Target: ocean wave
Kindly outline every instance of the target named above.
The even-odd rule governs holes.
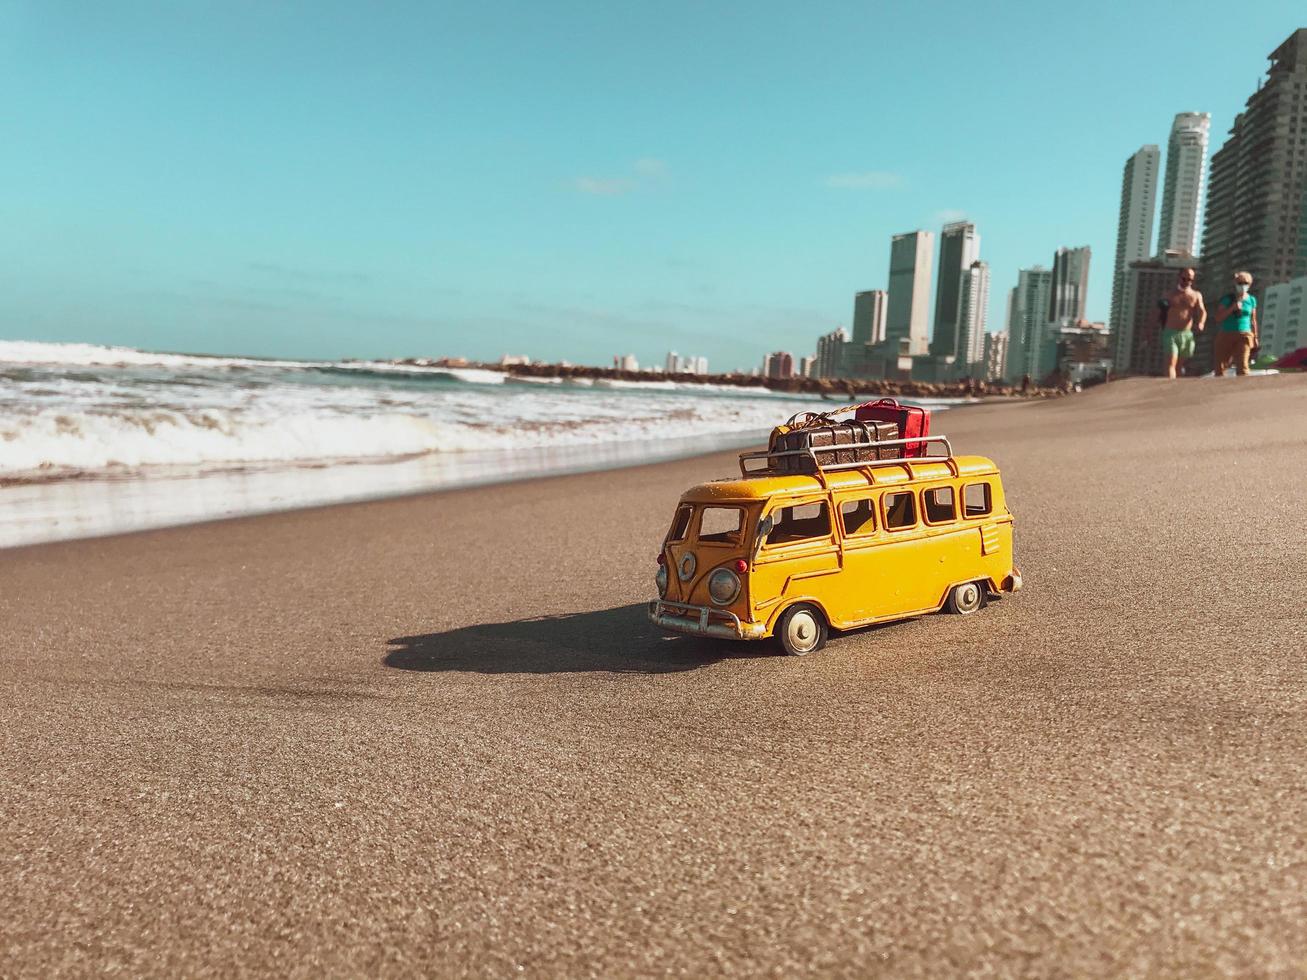
[[[132,348],[75,343],[56,343],[25,341],[0,341],[0,363],[34,365],[100,367],[149,367],[218,369],[231,368],[266,367],[272,364],[284,367],[311,367],[314,362],[296,361],[274,361],[251,358],[167,353],[144,351]]]
[[[309,405],[282,398],[251,406],[218,408],[181,403],[105,404],[86,407],[50,406],[8,415],[0,425],[0,475],[11,478],[38,475],[48,479],[65,475],[178,466],[223,467],[251,464],[335,463],[430,455],[624,443],[649,443],[688,437],[757,433],[760,439],[779,418],[775,405],[741,403],[731,408],[662,400],[651,409],[628,397],[617,403],[592,399],[584,406],[573,396],[547,400],[542,395],[510,410],[486,396],[426,412],[374,401],[371,411]]]
[[[371,413],[330,410],[260,411],[174,406],[49,408],[9,417],[0,425],[0,473],[10,477],[37,474],[53,477],[68,473],[184,465],[211,466],[257,463],[339,462],[440,454],[659,439],[711,431],[748,430],[753,421],[738,416],[707,419],[688,409],[643,417],[613,416],[612,412],[566,412],[550,418],[510,417],[490,411],[491,406],[461,406],[463,411],[437,416],[382,409]]]
[[[258,418],[222,410],[181,411],[174,408],[124,412],[94,411],[73,413],[50,410],[0,424],[0,474],[15,475],[42,473],[53,476],[65,473],[180,465],[219,466],[226,464],[323,462],[403,457],[436,452],[457,452],[510,446],[513,440],[495,432],[478,432],[469,426],[405,414],[362,415],[306,413]]]
[[[456,380],[474,384],[502,384],[509,377],[503,372],[478,368],[462,368],[433,365],[418,365],[384,361],[338,361],[317,363],[310,366],[317,372],[335,374],[348,377],[402,378],[427,377]]]
[[[0,365],[18,365],[0,373],[0,378],[17,376],[24,369],[35,367],[60,368],[154,368],[219,372],[231,370],[304,371],[353,377],[374,377],[380,379],[391,377],[427,377],[460,381],[473,384],[502,384],[508,376],[503,372],[480,368],[449,367],[433,364],[412,364],[382,360],[351,360],[319,361],[184,354],[146,351],[132,348],[75,343],[60,343],[0,340]]]
[[[425,456],[597,446],[651,447],[680,440],[764,437],[769,428],[794,413],[829,405],[817,398],[722,385],[701,386],[675,381],[503,384],[510,376],[491,370],[396,364],[377,360],[340,362],[272,361],[159,354],[91,345],[0,342],[0,396],[0,476],[9,482],[101,473],[144,475],[177,466],[207,469],[378,461]],[[456,383],[427,383],[433,375]]]

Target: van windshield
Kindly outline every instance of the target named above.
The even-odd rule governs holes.
[[[667,541],[672,542],[680,541],[685,538],[693,511],[689,505],[681,505],[677,511]]]
[[[743,527],[743,510],[738,507],[714,506],[705,506],[702,511],[698,539],[700,543],[739,543]]]

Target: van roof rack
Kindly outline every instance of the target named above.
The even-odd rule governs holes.
[[[792,475],[814,475],[826,487],[825,473],[830,472],[888,466],[902,466],[912,477],[911,464],[941,461],[946,464],[954,477],[961,476],[949,441],[945,435],[930,435],[907,439],[869,441],[814,448],[810,446],[801,449],[778,451],[766,450],[741,453],[739,458],[742,477],[752,477],[778,474],[771,461],[785,457],[803,457],[811,460],[813,468],[811,473]],[[910,445],[922,447],[926,455],[841,463],[823,463],[816,458],[818,453],[832,456],[852,450],[865,449],[880,449],[897,446],[905,448]],[[748,462],[766,459],[766,466],[750,470]],[[930,453],[931,442],[942,448],[942,452]]]

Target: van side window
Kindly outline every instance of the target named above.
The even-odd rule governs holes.
[[[991,488],[988,483],[975,483],[964,486],[964,515],[969,518],[987,515],[992,511],[992,497]]]
[[[927,523],[938,524],[954,520],[956,516],[955,501],[955,495],[952,487],[936,487],[923,491],[923,505]]]
[[[773,527],[766,540],[767,545],[778,545],[807,539],[830,536],[831,530],[828,508],[824,501],[815,501],[810,503],[782,508],[773,512]]]
[[[885,527],[890,530],[903,529],[916,525],[915,496],[910,490],[900,492],[886,493],[883,498]]]
[[[684,540],[687,532],[692,512],[692,508],[688,506],[681,506],[676,513],[671,530],[668,536],[668,542],[674,542]]]
[[[871,497],[855,500],[846,500],[840,503],[840,513],[845,535],[865,535],[875,532],[874,507],[874,501]]]
[[[743,512],[740,508],[711,506],[703,508],[698,538],[699,542],[720,543],[732,543],[738,541],[742,524]]]

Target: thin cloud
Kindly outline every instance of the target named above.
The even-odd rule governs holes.
[[[634,190],[637,186],[636,181],[628,178],[600,178],[589,176],[583,176],[575,179],[572,184],[576,190],[582,193],[600,196],[616,196],[625,194]]]
[[[655,158],[640,158],[631,165],[632,176],[608,177],[583,176],[572,179],[571,186],[578,192],[600,196],[619,196],[657,184],[668,176],[668,166],[665,161]]]
[[[655,158],[643,158],[636,161],[633,169],[641,176],[651,178],[660,178],[666,175],[668,167],[665,161]]]
[[[883,171],[868,171],[837,174],[829,176],[823,181],[827,187],[839,189],[864,190],[882,190],[898,188],[904,184],[903,176],[895,173]]]
[[[318,283],[343,283],[365,284],[371,282],[371,276],[362,272],[351,270],[333,270],[311,269],[284,265],[272,262],[260,261],[250,261],[245,264],[249,270],[270,277]]]

